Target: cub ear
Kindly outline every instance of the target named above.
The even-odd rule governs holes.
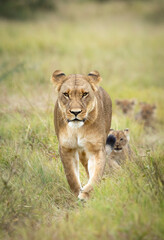
[[[142,106],[146,104],[146,102],[139,102],[139,105]]]
[[[116,105],[120,105],[121,104],[121,100],[116,99],[115,101]]]
[[[151,106],[153,107],[154,111],[157,107],[155,104]]]
[[[51,80],[52,81],[54,85],[56,90],[59,91],[61,86],[64,81],[66,77],[66,75],[60,70],[56,70],[53,74]]]
[[[113,134],[111,133],[115,130],[114,129],[110,129],[108,135]]]
[[[136,99],[132,99],[131,102],[132,105],[136,105],[137,102]]]
[[[130,130],[127,128],[123,130],[126,136],[128,141],[130,140]]]
[[[127,127],[125,130],[124,128],[124,133],[127,135],[131,134],[130,133],[130,131]]]
[[[93,71],[88,74],[89,77],[89,81],[94,91],[97,91],[97,88],[99,84],[102,79],[100,76],[99,72],[95,70],[96,71]]]

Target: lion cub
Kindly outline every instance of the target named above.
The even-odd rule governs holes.
[[[141,122],[143,122],[144,126],[147,127],[152,127],[154,121],[155,115],[156,105],[152,104],[153,105],[144,102],[140,102],[140,111],[136,114],[135,119]]]
[[[109,167],[114,169],[118,169],[122,166],[119,166],[126,161],[126,159],[131,157],[131,151],[129,143],[130,138],[129,133],[130,132],[129,129],[121,130],[116,131],[116,130],[111,129],[106,142],[107,164],[108,162]],[[115,141],[115,143],[112,152],[110,150],[111,140],[113,143],[113,138],[117,139]]]
[[[131,115],[133,113],[135,104],[136,104],[136,101],[134,99],[128,100],[129,99],[125,99],[123,100],[117,100],[115,101],[117,106],[121,109],[123,114],[127,115]]]

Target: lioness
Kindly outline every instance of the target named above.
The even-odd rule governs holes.
[[[103,88],[99,87],[99,82],[101,81],[101,77],[97,71],[90,72],[88,75],[73,74],[66,76],[61,70],[56,70],[52,76],[52,80],[58,93],[58,98],[55,105],[54,118],[55,129],[59,143],[59,151],[60,155],[68,182],[72,191],[77,195],[79,199],[83,200],[88,198],[94,184],[100,182],[103,174],[106,160],[105,146],[107,137],[111,126],[112,108],[112,103],[110,98]],[[79,176],[79,158],[86,171],[89,179],[87,184],[82,189]]]

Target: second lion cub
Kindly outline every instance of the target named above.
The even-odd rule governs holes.
[[[129,143],[130,138],[129,133],[130,132],[129,129],[121,130],[116,131],[118,130],[111,129],[106,142],[107,164],[108,162],[109,168],[118,169],[122,166],[120,165],[126,161],[126,159],[131,159],[131,149]],[[110,154],[110,149],[112,149],[108,147],[110,144],[110,142],[113,142],[113,138],[115,138],[115,143],[112,151]]]

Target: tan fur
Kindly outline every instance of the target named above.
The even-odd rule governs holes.
[[[104,170],[106,160],[105,159],[105,147],[106,139],[110,129],[112,112],[112,104],[110,98],[103,88],[98,86],[101,78],[98,72],[94,71],[86,75],[74,74],[67,76],[62,71],[56,70],[52,76],[52,80],[58,93],[58,98],[55,106],[54,115],[55,130],[59,141],[59,149],[61,160],[63,164],[68,182],[72,191],[81,199],[87,199],[91,190],[93,189],[93,185],[97,183],[101,180]],[[84,167],[89,178],[88,182],[82,189],[80,183],[78,166],[79,160],[80,160]],[[76,118],[81,121],[73,121],[75,118],[75,113],[77,114]]]
[[[152,127],[155,120],[155,115],[156,105],[152,104],[148,104],[143,102],[140,102],[140,111],[136,114],[135,119],[141,122],[143,122],[144,126],[147,127]]]
[[[133,99],[129,100],[127,99],[123,99],[125,100],[116,100],[116,105],[121,109],[123,114],[132,115],[133,111],[134,111],[134,107],[136,103],[137,102]]]
[[[129,133],[129,129],[126,129],[122,131],[118,131],[111,129],[109,133],[115,136],[116,140],[114,147],[111,154],[110,153],[109,157],[107,153],[107,162],[109,166],[109,168],[118,169],[122,166],[120,165],[123,164],[126,160],[131,158],[131,153],[132,153],[130,148],[129,141],[130,140]]]

